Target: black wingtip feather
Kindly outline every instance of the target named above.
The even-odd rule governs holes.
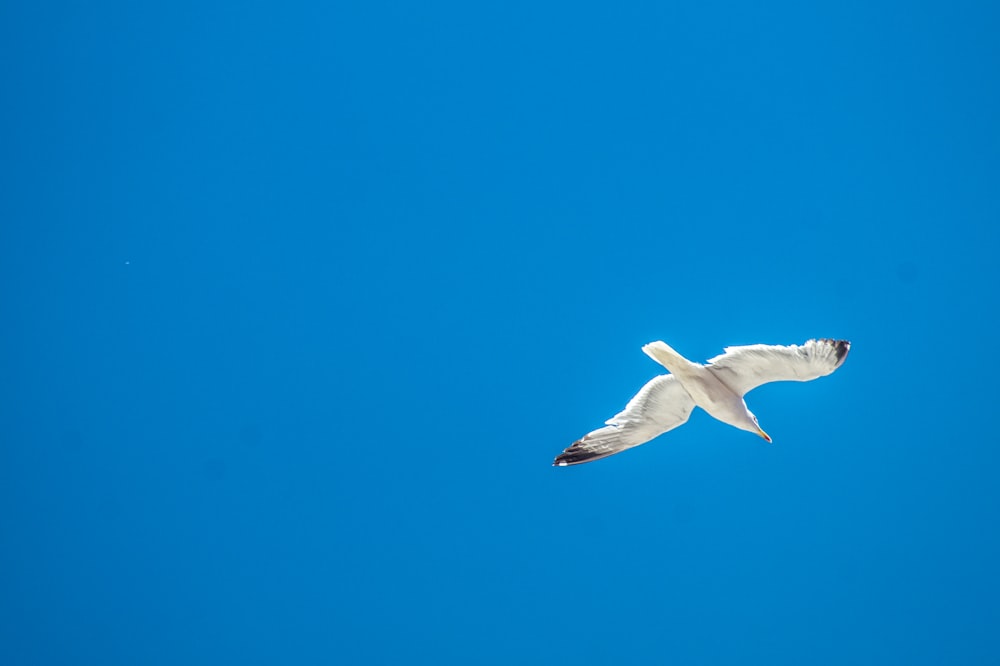
[[[850,349],[851,344],[850,341],[844,340],[838,340],[834,341],[830,341],[833,343],[838,364],[838,366],[844,361]]]
[[[827,344],[833,347],[834,353],[837,363],[837,368],[841,365],[846,357],[850,349],[851,341],[846,340],[822,339],[818,341]]]
[[[580,464],[607,457],[617,451],[608,452],[604,451],[597,452],[582,447],[583,440],[578,440],[553,460],[553,466],[568,466]]]

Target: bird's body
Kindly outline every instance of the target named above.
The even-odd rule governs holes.
[[[743,395],[759,385],[774,381],[806,381],[829,374],[842,364],[850,348],[849,341],[824,339],[807,341],[804,345],[779,346],[759,345],[726,348],[724,354],[714,358],[704,365],[688,360],[661,341],[644,345],[643,351],[670,371],[670,375],[661,375],[650,380],[619,414],[606,422],[606,426],[590,433],[566,449],[553,463],[558,466],[572,465],[599,459],[641,444],[686,422],[695,406],[700,407],[720,421],[759,435],[770,443],[771,439],[760,427],[756,418],[747,408]]]
[[[670,371],[691,398],[696,406],[701,408],[718,420],[734,425],[739,422],[746,410],[743,399],[726,386],[704,365],[692,362],[681,356],[663,342],[657,342],[644,346],[643,351]]]

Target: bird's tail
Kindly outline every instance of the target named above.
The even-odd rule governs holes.
[[[690,362],[675,351],[663,341],[654,341],[642,347],[643,352],[655,361],[663,366],[673,374],[677,374],[677,369],[690,364]]]

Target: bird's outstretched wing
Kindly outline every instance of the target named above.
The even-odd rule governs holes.
[[[808,341],[802,345],[779,346],[775,345],[753,345],[724,348],[725,353],[708,361],[707,367],[725,384],[740,396],[763,384],[778,381],[807,381],[830,374],[842,364],[850,348],[850,342],[843,340],[821,339]]]
[[[677,380],[671,375],[661,375],[650,380],[629,402],[623,411],[607,421],[606,426],[593,431],[574,443],[555,459],[554,466],[565,466],[583,463],[603,458],[644,443],[686,422],[694,406],[694,402]]]

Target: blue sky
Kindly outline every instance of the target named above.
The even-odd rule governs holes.
[[[997,314],[1000,147],[997,12],[986,3],[676,4],[176,2],[157,4],[8,3],[1,7],[0,294],[4,343],[0,348],[0,659],[3,664],[654,663],[700,664],[995,663],[1000,656],[997,396],[992,360]],[[692,359],[708,359],[730,344],[801,342],[812,336],[852,339],[852,353],[838,373],[812,383],[763,386],[747,399],[774,445],[695,413],[689,424],[645,446],[592,464],[555,470],[552,457],[617,411],[658,368],[639,348],[661,338]]]

